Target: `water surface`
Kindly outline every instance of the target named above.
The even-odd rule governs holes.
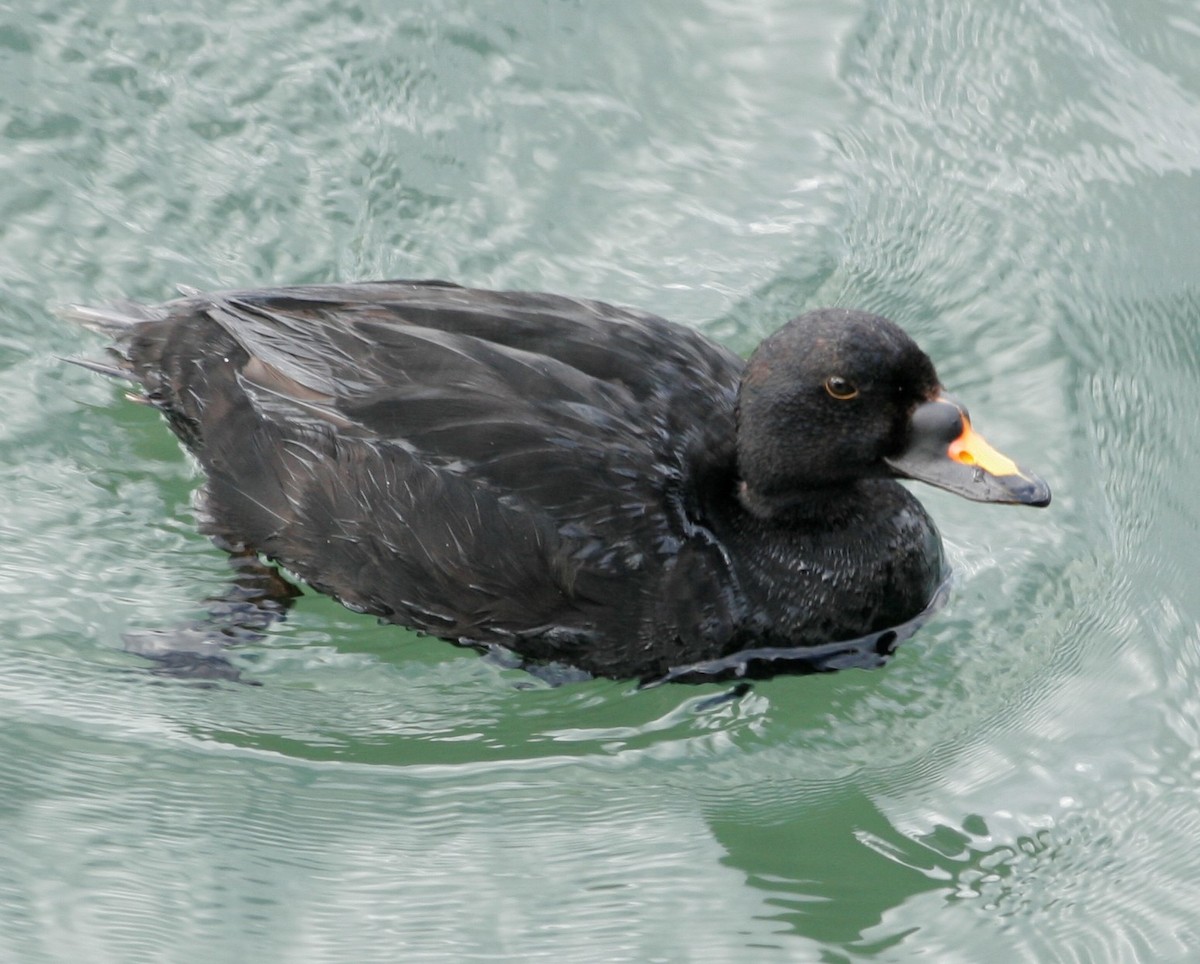
[[[0,959],[17,961],[770,960],[1189,960],[1199,943],[1200,615],[1200,448],[1200,9],[1188,2],[933,0],[489,4],[342,0],[104,4],[23,0],[0,8],[0,820]],[[712,703],[722,686],[636,688],[604,680],[551,687],[500,663],[360,617],[313,593],[235,661],[257,687],[164,681],[122,648],[121,633],[191,621],[227,579],[224,559],[193,527],[194,469],[155,414],[60,357],[97,352],[98,341],[53,317],[55,303],[168,298],[177,282],[203,288],[383,277],[443,277],[474,285],[552,290],[641,306],[698,328],[741,351],[799,310],[833,303],[886,312],[916,336],[991,440],[1050,479],[1056,502],[1044,512],[975,505],[923,488],[958,575],[950,604],[882,670],[762,681],[740,700]]]

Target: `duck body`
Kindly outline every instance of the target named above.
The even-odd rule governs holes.
[[[835,310],[769,338],[748,364],[696,332],[643,312],[554,295],[486,291],[437,282],[398,281],[198,294],[159,306],[77,311],[77,317],[113,336],[112,365],[90,366],[137,382],[204,469],[203,527],[224,545],[261,552],[351,608],[464,645],[503,645],[528,660],[564,663],[599,676],[646,678],[755,647],[808,647],[870,634],[911,618],[926,606],[945,577],[940,537],[928,514],[882,458],[909,449],[912,412],[940,389],[928,360],[894,325],[872,316]],[[830,391],[824,361],[815,387],[795,375],[828,352],[833,339],[835,369],[879,370],[884,415],[863,420]],[[875,387],[859,371],[853,385],[866,406]],[[846,355],[846,339],[868,342]]]

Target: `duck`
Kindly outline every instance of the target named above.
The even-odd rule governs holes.
[[[764,339],[746,360],[695,330],[640,310],[556,294],[478,289],[429,279],[200,292],[190,288],[164,304],[68,309],[71,317],[110,338],[105,360],[80,363],[136,385],[136,399],[154,406],[203,471],[200,526],[223,548],[262,556],[353,610],[479,650],[501,648],[528,665],[556,665],[612,679],[689,679],[688,667],[739,665],[738,653],[790,654],[779,666],[830,667],[804,654],[840,652],[839,642],[877,637],[929,610],[949,572],[934,520],[901,480],[918,480],[974,501],[1044,506],[1051,502],[1048,483],[993,448],[974,430],[966,408],[943,389],[930,359],[898,325],[876,314],[841,307],[807,310]]]

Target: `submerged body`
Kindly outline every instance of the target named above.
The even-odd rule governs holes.
[[[895,476],[919,477],[976,499],[1046,504],[1046,485],[985,447],[959,457],[945,451],[971,433],[965,414],[942,396],[931,362],[897,327],[879,317],[835,309],[803,315],[763,343],[748,364],[695,332],[642,312],[551,295],[467,289],[439,282],[378,282],[195,295],[158,307],[75,313],[115,337],[113,366],[91,366],[136,381],[205,470],[205,527],[225,544],[261,552],[354,609],[467,645],[503,644],[527,659],[562,662],[600,676],[645,677],[756,647],[808,647],[876,632],[911,618],[928,604],[945,576],[940,539],[931,519]]]

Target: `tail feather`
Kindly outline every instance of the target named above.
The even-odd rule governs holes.
[[[83,358],[70,358],[59,356],[62,361],[111,377],[137,381],[136,376],[130,370],[101,362],[96,360]]]
[[[78,305],[67,305],[58,308],[56,312],[59,316],[112,339],[113,343],[106,350],[108,358],[101,360],[82,358],[63,358],[67,362],[107,376],[139,383],[141,379],[134,371],[126,352],[131,335],[138,325],[165,317],[166,313],[159,307],[142,305],[134,302],[122,302],[106,307],[93,307]]]
[[[165,314],[160,307],[148,306],[132,302],[125,302],[106,307],[98,308],[79,305],[66,305],[57,309],[57,314],[64,319],[72,321],[100,334],[116,337],[141,323],[164,318]]]

